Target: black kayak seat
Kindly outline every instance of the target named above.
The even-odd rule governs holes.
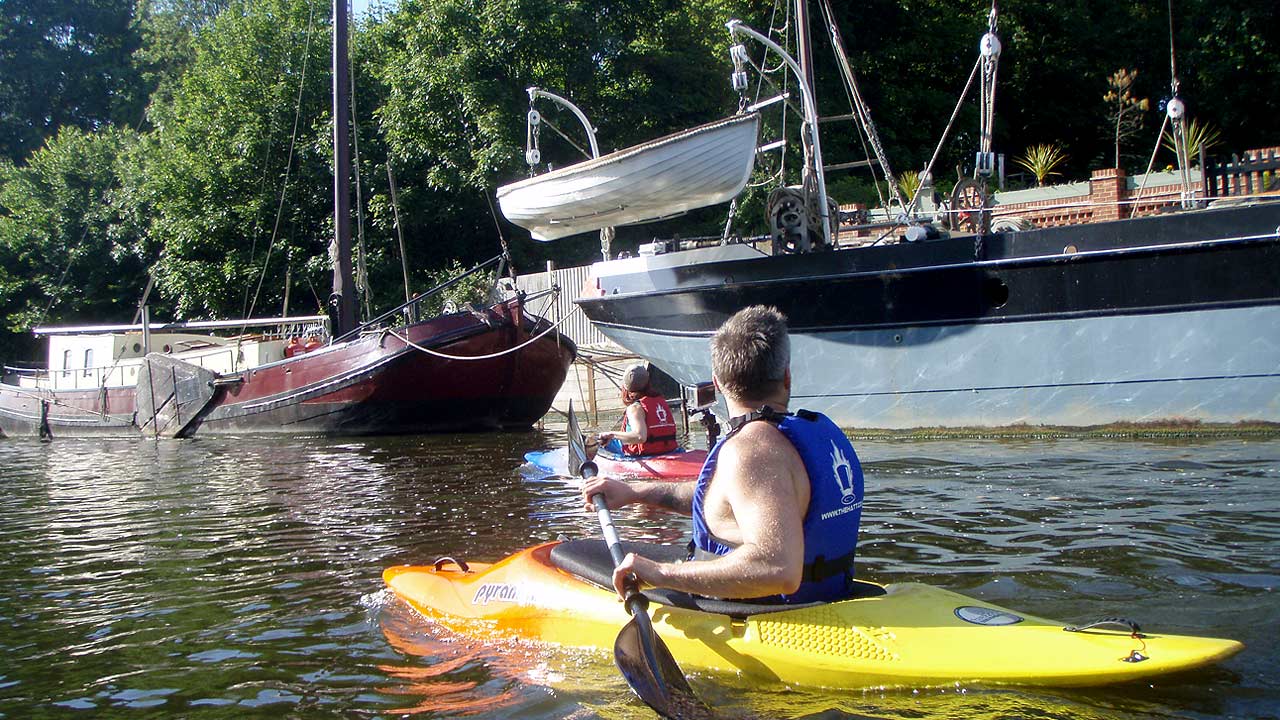
[[[562,541],[551,549],[550,558],[554,566],[596,586],[611,590],[614,564],[604,539],[576,539]],[[818,602],[786,604],[745,600],[727,600],[705,597],[667,589],[650,588],[643,591],[651,601],[659,604],[738,618],[818,606],[825,603]],[[688,554],[685,546],[623,541],[622,546],[624,554],[633,553],[657,562],[675,562],[684,560]],[[883,595],[885,590],[880,585],[854,580],[855,588],[849,599]]]

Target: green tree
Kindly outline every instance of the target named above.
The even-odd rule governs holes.
[[[1220,128],[1222,145],[1233,152],[1276,145],[1280,140],[1280,113],[1275,113],[1273,104],[1259,99],[1280,97],[1280,3],[1249,0],[1187,0],[1174,4],[1178,67],[1181,82],[1179,93],[1187,103],[1187,113]]]
[[[296,0],[257,0],[238,3],[216,17],[207,30],[195,35],[195,58],[168,100],[154,103],[149,117],[154,127],[138,154],[137,184],[129,197],[135,217],[146,218],[145,232],[159,259],[155,269],[157,285],[182,318],[236,317],[254,308],[278,308],[283,289],[286,257],[303,258],[327,255],[331,198],[329,98],[330,48],[326,4]],[[328,284],[322,277],[295,277],[295,283]]]
[[[74,322],[128,321],[146,280],[144,265],[137,254],[136,237],[113,203],[118,186],[116,164],[135,139],[130,133],[108,127],[90,135],[75,128],[65,128],[22,167],[0,160],[0,315],[5,321],[0,333],[0,355],[29,354],[32,348],[25,334],[35,325]]]
[[[131,58],[141,41],[133,24],[134,0],[5,0],[0,3],[0,156],[20,164],[63,126],[75,126],[89,131],[112,122],[132,127],[140,118],[147,97],[141,77]]]
[[[194,61],[196,52],[195,44],[197,35],[206,29],[220,13],[231,5],[231,0],[137,0],[137,26],[141,42],[134,54],[134,62],[148,90],[168,94]]]

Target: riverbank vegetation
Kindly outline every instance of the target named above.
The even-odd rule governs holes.
[[[0,5],[0,352],[7,361],[36,356],[29,329],[38,324],[128,321],[149,282],[154,317],[195,319],[320,311],[329,288],[328,247],[331,232],[330,3],[323,0],[16,0]],[[398,210],[413,290],[422,290],[442,268],[496,255],[499,231],[508,236],[518,265],[529,272],[550,258],[566,266],[592,260],[597,240],[590,236],[542,246],[492,213],[494,187],[524,176],[526,88],[534,84],[570,97],[590,114],[605,152],[726,115],[735,109],[724,21],[736,16],[761,29],[785,22],[764,0],[401,0],[356,19],[352,36],[354,138],[358,142],[359,211],[371,297],[361,306],[386,307],[404,294],[394,210]],[[1168,96],[1169,38],[1165,8],[1132,3],[1013,0],[1002,4],[999,31],[1005,45],[996,108],[996,149],[1012,155],[1035,143],[1057,142],[1069,157],[1054,169],[1071,179],[1113,159],[1116,116],[1102,99],[1116,67],[1137,68],[1131,93],[1154,100]],[[852,61],[896,169],[918,169],[929,158],[973,63],[989,6],[981,2],[871,0],[835,4]],[[1280,97],[1280,12],[1275,4],[1232,0],[1186,0],[1173,6],[1181,92],[1195,117],[1217,128],[1219,146],[1231,150],[1274,144],[1280,136],[1280,120],[1260,98]],[[977,142],[977,106],[963,108],[940,168],[970,161]],[[820,35],[815,53],[824,116],[850,112]],[[864,158],[856,132],[848,123],[825,127],[824,153],[831,163]],[[1161,123],[1154,109],[1121,148],[1121,164],[1143,163]],[[876,195],[864,174],[832,177],[832,193],[843,202]],[[614,248],[631,247],[671,227],[621,228]],[[543,153],[559,166],[579,158],[570,145],[547,137]],[[693,216],[710,231],[723,224],[724,207]],[[548,118],[575,136],[573,119],[548,110]],[[295,289],[284,309],[286,276]],[[396,182],[398,207],[392,208],[391,178]]]

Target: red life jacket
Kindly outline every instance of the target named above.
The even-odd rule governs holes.
[[[641,444],[627,444],[622,447],[626,453],[632,455],[655,455],[671,452],[677,449],[676,426],[670,409],[665,399],[659,396],[646,396],[637,401],[645,411],[645,421],[647,429],[647,441]],[[630,423],[628,418],[625,429],[630,432]]]

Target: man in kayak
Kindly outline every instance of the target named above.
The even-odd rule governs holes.
[[[798,603],[839,599],[850,594],[863,493],[863,477],[858,458],[846,436],[824,415],[803,411],[787,413],[791,387],[789,342],[785,317],[775,309],[757,305],[743,309],[727,320],[711,339],[713,379],[730,412],[730,432],[712,449],[697,481],[629,483],[606,477],[593,478],[583,488],[588,510],[592,510],[591,496],[602,493],[610,509],[638,502],[693,515],[692,560],[680,563],[659,563],[630,553],[614,572],[613,581],[621,596],[625,579],[632,574],[640,583],[712,597]]]
[[[622,399],[625,407],[624,426],[621,431],[600,433],[599,440],[605,450],[624,456],[648,456],[668,453],[677,449],[676,426],[669,405],[661,394],[652,389],[649,372],[644,364],[638,364],[629,368],[624,375],[622,389]]]

